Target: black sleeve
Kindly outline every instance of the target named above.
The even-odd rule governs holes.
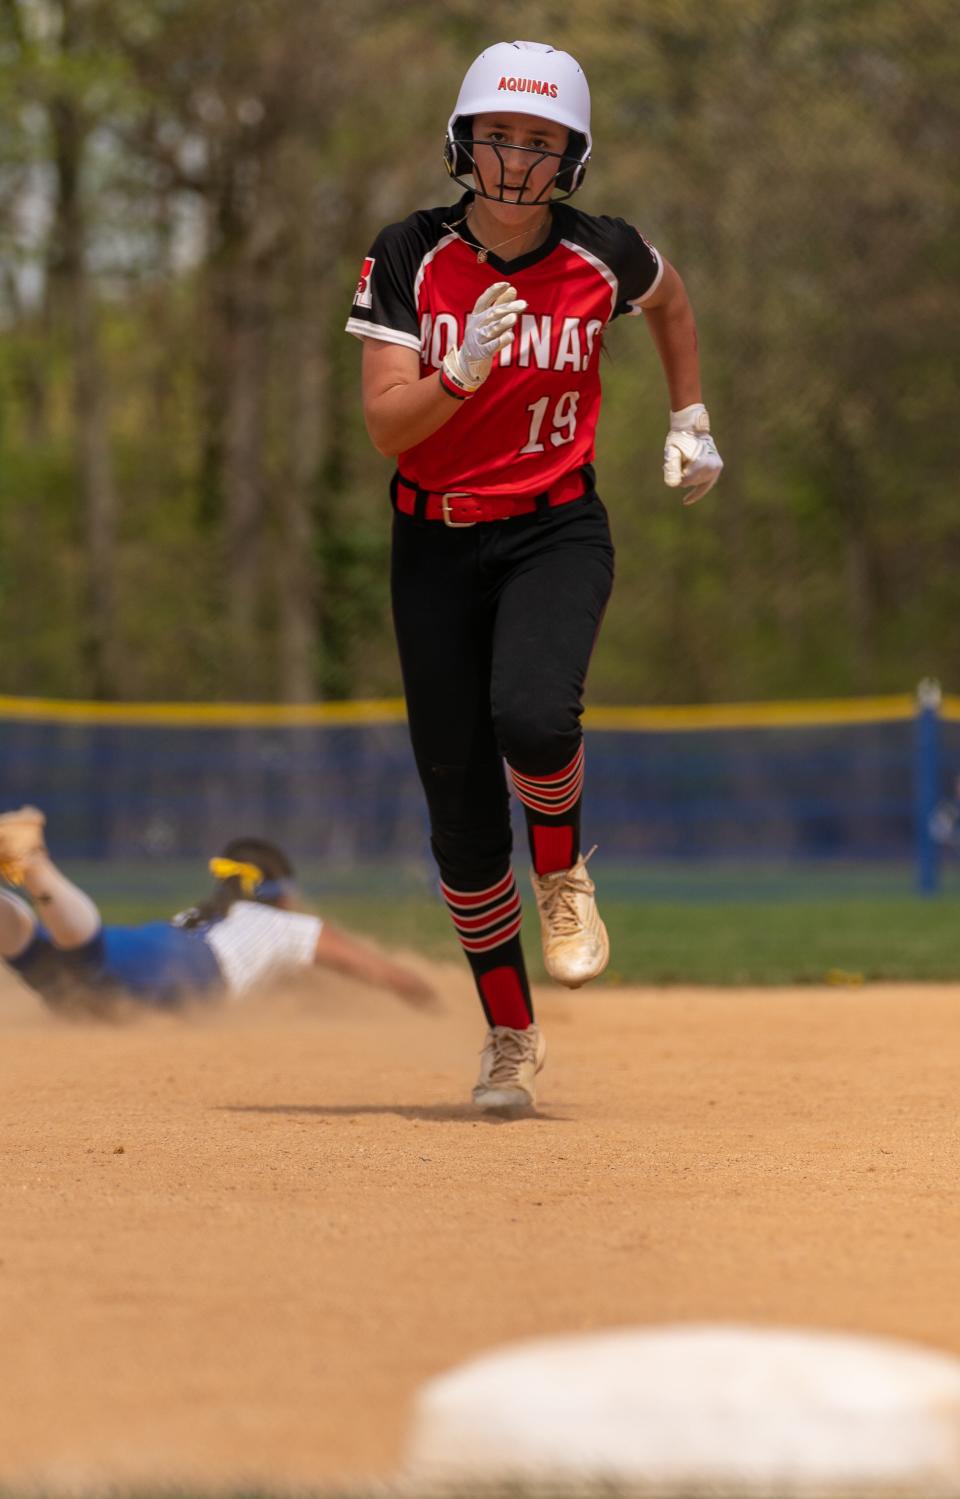
[[[611,317],[642,312],[642,300],[651,294],[659,283],[663,273],[663,262],[657,250],[631,225],[621,218],[583,213],[565,204],[556,206],[554,212],[560,216],[564,237],[581,247],[598,261],[602,274],[616,284],[616,302]]]
[[[609,221],[617,236],[620,286],[620,295],[613,317],[642,313],[642,302],[658,286],[663,274],[663,261],[658,251],[631,225],[620,219]]]
[[[420,331],[416,305],[415,283],[418,270],[428,246],[418,214],[400,223],[389,226],[379,233],[363,263],[346,329],[360,338],[368,337],[420,350]]]

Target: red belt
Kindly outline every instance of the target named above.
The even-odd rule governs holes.
[[[588,469],[578,469],[560,479],[549,489],[537,495],[504,495],[482,496],[460,491],[441,493],[424,491],[417,485],[396,473],[392,487],[395,507],[401,513],[425,520],[442,521],[449,527],[468,527],[480,522],[502,520],[566,504],[581,497],[593,489],[593,472]]]

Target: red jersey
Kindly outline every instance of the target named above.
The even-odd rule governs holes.
[[[663,268],[659,253],[622,219],[584,214],[565,203],[552,205],[550,235],[536,251],[507,263],[491,252],[480,262],[480,246],[463,221],[473,194],[467,194],[457,206],[420,211],[380,232],[364,262],[347,330],[361,338],[373,338],[417,350],[423,377],[439,368],[448,349],[462,343],[465,320],[483,291],[495,281],[508,280],[528,306],[515,328],[515,342],[497,356],[488,379],[435,434],[399,456],[399,469],[404,478],[430,492],[465,491],[475,495],[525,495],[543,493],[564,475],[592,461],[601,397],[599,366],[602,330],[616,316],[638,312],[659,283]]]

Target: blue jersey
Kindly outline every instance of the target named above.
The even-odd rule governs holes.
[[[25,952],[7,962],[52,1008],[98,1006],[97,1001],[108,1001],[125,995],[155,1008],[176,1008],[189,998],[218,996],[224,989],[223,973],[203,929],[184,929],[162,921],[133,926],[106,926],[83,947],[67,951],[57,949],[41,926]]]
[[[205,929],[182,929],[162,920],[133,927],[107,926],[102,929],[102,974],[109,985],[117,984],[133,996],[162,1005],[175,1004],[187,995],[194,996],[223,988],[221,969],[206,939]]]
[[[238,900],[226,912],[196,926],[183,926],[182,918],[130,926],[105,926],[80,949],[59,950],[41,926],[22,955],[7,961],[52,1009],[88,1013],[109,1010],[115,1000],[126,997],[151,1008],[175,1008],[192,998],[237,998],[279,978],[283,973],[313,964],[323,921],[315,915],[281,909],[254,901]]]

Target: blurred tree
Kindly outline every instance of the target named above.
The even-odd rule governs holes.
[[[297,0],[0,0],[0,634],[19,643],[1,659],[0,691],[290,699],[397,691],[399,682],[386,611],[387,465],[368,447],[358,407],[358,349],[342,330],[359,264],[377,227],[422,205],[454,198],[440,161],[443,129],[465,66],[484,44],[516,33],[512,3]],[[708,10],[694,0],[596,0],[588,15],[549,0],[529,0],[521,29],[577,54],[592,84],[595,150],[581,206],[630,218],[680,267],[698,311],[708,398],[727,473],[704,507],[684,511],[658,481],[666,397],[642,319],[609,330],[599,480],[612,511],[621,575],[593,666],[593,700],[686,700],[896,690],[929,671],[947,679],[960,637],[954,598],[956,429],[949,408],[958,286],[958,62],[946,0],[717,0]]]
[[[118,686],[116,666],[117,627],[115,597],[117,498],[110,447],[107,378],[101,354],[100,321],[96,283],[90,263],[90,137],[115,102],[111,64],[98,55],[86,8],[74,0],[49,0],[44,6],[28,6],[21,0],[4,0],[8,88],[24,114],[28,133],[43,150],[51,226],[47,242],[42,316],[54,349],[63,340],[70,359],[78,488],[82,499],[85,571],[82,618],[78,623],[91,691],[98,696],[115,696]],[[30,363],[21,365],[34,432],[41,426],[42,397],[32,394],[36,371]],[[43,134],[31,129],[31,110],[41,114]],[[8,295],[17,299],[16,281],[8,279]]]

